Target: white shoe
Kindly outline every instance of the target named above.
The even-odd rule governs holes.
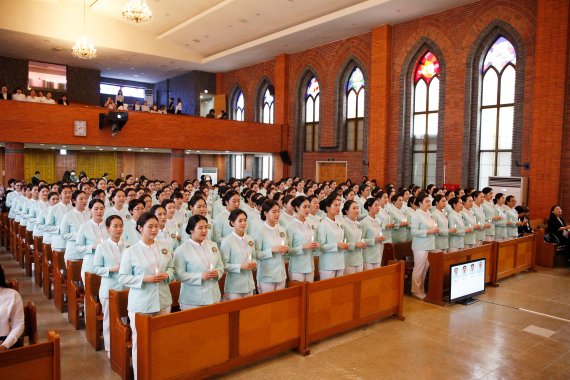
[[[413,293],[413,296],[421,300],[423,300],[426,296],[426,294],[424,293]]]

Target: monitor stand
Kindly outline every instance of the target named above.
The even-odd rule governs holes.
[[[479,301],[478,299],[471,297],[470,297],[463,300],[456,302],[458,303],[466,306],[477,302]]]

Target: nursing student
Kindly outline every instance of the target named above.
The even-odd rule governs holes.
[[[495,240],[495,225],[496,221],[500,220],[500,216],[497,214],[497,210],[493,203],[493,189],[489,187],[486,187],[481,190],[484,196],[484,200],[481,206],[484,212],[485,220],[489,227],[485,229],[485,241],[491,241],[491,242]]]
[[[506,198],[503,193],[497,193],[493,201],[495,210],[496,210],[496,214],[498,218],[495,222],[495,241],[502,241],[506,240],[507,236],[507,219],[504,207]]]
[[[174,201],[170,199],[166,199],[161,204],[166,211],[166,215],[165,228],[175,242],[173,249],[175,249],[180,245],[182,236],[181,234],[182,230],[182,219],[178,220],[175,218],[176,210],[176,206]]]
[[[208,220],[203,216],[197,215],[189,218],[186,229],[191,238],[177,248],[174,255],[174,266],[177,279],[181,282],[181,286],[179,302],[181,310],[185,310],[220,302],[221,296],[218,282],[224,272],[224,265],[216,243],[206,238],[208,231]]]
[[[285,288],[286,284],[286,274],[284,260],[283,256],[288,253],[287,235],[284,228],[279,224],[280,212],[279,204],[272,200],[267,200],[262,204],[261,217],[263,222],[254,236],[257,259],[257,284],[259,293],[265,293]]]
[[[164,244],[155,240],[159,227],[158,219],[150,213],[144,213],[137,222],[137,228],[141,234],[141,240],[124,251],[119,268],[119,284],[129,288],[128,301],[128,312],[132,334],[132,356],[134,375],[136,380],[138,371],[137,340],[137,332],[135,320],[135,314],[140,313],[152,316],[164,315],[170,313],[172,301],[169,284],[174,278],[173,252]]]
[[[392,221],[392,217],[390,213],[388,205],[389,201],[388,194],[386,193],[379,192],[378,196],[380,208],[379,212],[376,217],[380,221],[382,229],[385,239],[385,243],[392,243],[392,232],[395,226],[395,225]]]
[[[167,246],[170,250],[174,251],[175,246],[177,241],[175,236],[171,235],[169,231],[166,229],[166,225],[167,215],[166,210],[161,204],[156,204],[151,207],[150,214],[154,215],[157,219],[159,223],[159,230],[156,236],[156,240]]]
[[[233,300],[253,295],[255,288],[253,273],[257,266],[256,262],[255,245],[253,238],[250,235],[246,234],[248,222],[248,215],[244,210],[238,209],[231,212],[229,218],[229,222],[233,229],[232,233],[222,240],[220,250],[226,273],[224,292],[224,296],[226,300]]]
[[[24,331],[25,327],[25,321],[23,303],[20,294],[15,290],[9,287],[6,281],[4,271],[1,265],[0,266],[0,347],[0,355],[9,349],[21,347],[18,340]]]
[[[93,272],[93,257],[98,245],[108,238],[108,232],[103,219],[105,208],[104,202],[101,200],[96,198],[91,200],[89,204],[90,214],[90,219],[81,225],[78,230],[75,241],[75,250],[78,257],[83,260],[82,264],[81,273],[82,278],[84,281],[85,272]]]
[[[295,197],[291,195],[285,195],[282,200],[283,207],[281,210],[281,215],[279,220],[279,224],[284,228],[291,222],[295,219],[294,208],[292,203]]]
[[[364,204],[367,213],[366,217],[362,219],[360,223],[363,235],[363,241],[367,244],[363,251],[363,270],[369,270],[377,268],[381,266],[385,238],[382,233],[382,229],[380,223],[376,217],[380,208],[378,199],[374,198],[368,198]]]
[[[308,218],[310,214],[310,203],[308,198],[304,196],[298,196],[292,200],[292,206],[296,216],[286,227],[286,234],[288,238],[289,253],[289,276],[292,281],[305,282],[314,282],[314,268],[313,252],[318,249],[319,245],[316,241],[316,227],[309,222]]]
[[[140,239],[140,234],[137,230],[136,224],[141,215],[145,212],[145,202],[139,199],[134,199],[129,202],[128,206],[128,210],[131,216],[130,218],[124,221],[123,234],[122,238],[126,246],[130,246],[136,244]]]
[[[518,220],[518,213],[515,208],[517,202],[515,197],[511,195],[506,197],[505,204],[503,207],[506,218],[507,236],[506,240],[514,239],[514,238],[518,237],[518,227],[524,224]]]
[[[110,199],[110,203],[111,207],[107,207],[105,211],[104,219],[105,219],[112,215],[117,215],[121,216],[122,220],[129,220],[130,216],[127,206],[125,206],[126,202],[126,195],[124,191],[120,188],[116,188],[111,192]]]
[[[103,315],[103,333],[105,350],[110,357],[110,330],[109,307],[109,290],[119,291],[123,289],[123,285],[118,280],[118,275],[120,264],[125,248],[125,243],[122,238],[123,230],[123,222],[120,216],[116,215],[111,215],[106,219],[105,224],[109,238],[100,243],[96,248],[93,260],[93,273],[101,277],[101,282],[99,290],[99,299],[101,303]]]
[[[435,235],[440,232],[429,210],[431,205],[428,195],[424,193],[420,193],[416,198],[416,204],[418,208],[412,217],[411,226],[412,234],[413,238],[412,243],[412,249],[414,257],[414,266],[412,274],[412,293],[416,298],[425,299],[425,278],[429,267],[428,256],[429,252],[435,251]]]
[[[325,215],[317,229],[317,240],[320,245],[319,272],[320,280],[343,276],[346,263],[342,252],[350,247],[344,240],[344,230],[337,221],[340,211],[340,200],[332,193],[322,201],[320,206]]]
[[[391,203],[387,204],[386,208],[391,216],[394,227],[391,234],[393,244],[394,243],[400,243],[405,242],[408,236],[407,232],[409,226],[409,222],[407,218],[407,214],[405,213],[403,197],[400,195],[396,194],[391,197]]]
[[[52,251],[65,251],[66,242],[63,239],[60,233],[60,228],[61,222],[65,214],[66,214],[74,208],[71,201],[72,192],[70,186],[62,186],[60,189],[60,202],[50,208],[46,220],[44,231],[49,233],[51,236],[51,247]]]
[[[81,225],[89,221],[90,217],[90,212],[86,209],[88,197],[86,193],[80,190],[76,190],[72,195],[72,204],[74,204],[74,209],[64,215],[60,225],[60,233],[62,238],[66,243],[65,253],[64,257],[66,261],[75,261],[83,259],[83,255],[76,250],[76,243],[77,233]]]
[[[464,236],[466,232],[470,233],[473,231],[472,227],[466,227],[464,223],[463,217],[461,213],[463,209],[463,203],[461,199],[457,197],[453,197],[448,203],[451,208],[448,218],[449,234],[449,253],[455,252],[459,250],[464,249]]]
[[[447,253],[449,249],[449,224],[448,217],[446,212],[447,204],[447,200],[443,194],[437,194],[433,197],[431,211],[432,217],[435,222],[436,226],[439,230],[438,234],[435,235],[435,247],[434,252],[440,252]]]
[[[206,238],[209,240],[213,240],[212,238],[213,228],[213,224],[209,216],[208,211],[208,207],[206,201],[204,197],[199,195],[194,195],[189,199],[188,205],[190,216],[199,215],[206,217],[208,221],[208,233]],[[183,227],[182,234],[182,242],[186,241],[190,238],[186,231],[186,226]]]
[[[363,270],[363,250],[367,245],[365,241],[363,241],[363,233],[358,220],[360,208],[356,202],[352,200],[347,200],[344,204],[342,210],[344,217],[344,221],[343,225],[344,229],[344,242],[348,244],[349,248],[344,251],[345,265],[344,274],[350,274],[360,272]]]
[[[491,227],[491,223],[487,223],[485,218],[485,214],[484,210],[482,206],[484,202],[485,198],[484,194],[480,191],[474,191],[472,194],[474,203],[472,208],[476,218],[476,222],[479,229],[475,229],[475,247],[481,246],[483,241],[485,241],[485,231]]]
[[[464,224],[467,228],[471,228],[471,231],[469,232],[465,229],[464,242],[464,248],[474,248],[476,241],[476,231],[482,228],[477,224],[477,219],[473,210],[473,206],[474,204],[472,195],[466,194],[461,197],[463,204],[463,209],[461,212]]]
[[[212,237],[214,242],[220,244],[224,238],[232,233],[232,229],[228,221],[230,213],[234,210],[239,208],[240,204],[240,197],[238,192],[234,190],[229,190],[223,195],[222,200],[222,204],[224,207],[218,214],[214,219],[213,224],[213,230]]]

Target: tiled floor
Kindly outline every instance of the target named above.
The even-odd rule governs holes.
[[[405,322],[389,319],[311,345],[311,355],[303,357],[293,351],[229,374],[224,377],[243,379],[266,378],[269,374],[274,380],[297,378],[329,379],[476,379],[570,379],[570,322],[518,310],[522,308],[568,320],[570,316],[570,270],[565,268],[550,269],[539,268],[537,273],[523,273],[503,281],[498,288],[488,288],[478,303],[468,306],[457,305],[438,307],[409,297],[405,298]],[[18,279],[24,302],[34,301],[38,309],[38,327],[41,341],[45,340],[47,329],[55,329],[61,336],[62,374],[63,379],[119,379],[111,369],[104,351],[95,352],[85,339],[85,332],[73,330],[65,314],[60,314],[35,285],[31,279],[26,277],[10,256],[1,250],[0,261],[9,277]]]

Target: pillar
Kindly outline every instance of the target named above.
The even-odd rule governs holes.
[[[171,176],[172,180],[175,180],[182,184],[184,180],[185,164],[185,154],[184,150],[178,149],[171,149]]]
[[[24,143],[17,143],[7,142],[5,145],[5,170],[5,176],[6,182],[12,178],[22,180],[26,182],[30,181],[30,177],[29,179],[24,178]]]
[[[275,57],[274,72],[274,87],[275,91],[274,114],[274,121],[276,125],[281,125],[281,151],[289,151],[289,157],[294,160],[293,151],[289,143],[292,139],[290,128],[289,113],[289,56],[285,54]],[[275,176],[275,173],[282,173],[283,177],[290,175],[290,171],[291,165],[284,165],[280,159],[274,159],[274,178],[282,178]]]
[[[368,137],[368,157],[364,157],[368,164],[368,169],[366,172],[368,177],[377,179],[379,184],[387,183],[389,160],[388,134],[390,133],[390,100],[391,82],[392,26],[388,25],[383,25],[372,30],[371,55],[371,63],[369,73],[369,89],[367,89],[367,96],[369,96],[369,114]]]
[[[534,79],[534,93],[525,96],[532,96],[532,118],[529,184],[529,206],[533,215],[537,217],[548,217],[551,206],[559,203],[562,160],[563,134],[565,122],[565,109],[568,53],[569,1],[551,0],[538,0],[537,5],[536,38],[534,53],[535,58]]]

